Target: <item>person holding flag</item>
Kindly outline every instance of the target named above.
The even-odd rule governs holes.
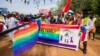
[[[86,56],[87,51],[87,47],[88,35],[89,32],[93,26],[93,22],[92,21],[88,15],[88,13],[86,12],[82,15],[84,15],[83,18],[81,26],[82,36],[81,35],[81,40],[83,43],[83,52]]]
[[[8,14],[6,20],[5,21],[5,25],[6,25],[8,30],[16,27],[20,24],[17,24],[20,22],[16,19],[14,14]],[[16,31],[13,31],[8,34],[12,42],[14,41],[14,32]]]

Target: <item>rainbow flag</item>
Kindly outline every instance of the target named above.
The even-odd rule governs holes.
[[[14,56],[19,56],[19,55],[33,47],[36,43],[38,34],[39,33],[38,30],[38,25],[35,23],[29,23],[31,24],[27,25],[20,29],[15,32],[14,37],[13,48]]]
[[[57,40],[58,42],[60,33],[60,28],[54,25],[46,24],[42,24],[39,34],[39,37],[42,38],[54,40]],[[51,36],[52,36],[52,37],[51,38]]]
[[[87,17],[85,17],[83,23],[82,34],[81,38],[82,37],[81,41],[84,41],[82,42],[86,41],[87,36],[87,32],[88,30],[86,28],[89,22],[89,16]]]

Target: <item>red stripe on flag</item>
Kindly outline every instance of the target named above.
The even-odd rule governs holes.
[[[84,41],[86,37],[86,32],[82,32],[82,41]]]

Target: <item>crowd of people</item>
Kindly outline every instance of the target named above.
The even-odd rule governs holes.
[[[89,33],[89,39],[91,37],[91,33],[93,33],[93,41],[95,37],[96,27],[95,25],[96,21],[96,17],[92,14],[85,13],[79,12],[74,12],[76,13],[72,12],[68,11],[70,12],[66,13],[55,15],[55,14],[48,16],[46,16],[42,14],[32,15],[33,14],[27,15],[25,15],[17,13],[10,13],[6,15],[2,15],[0,12],[0,32],[4,30],[5,29],[10,29],[16,27],[22,22],[31,22],[29,21],[35,22],[36,19],[39,19],[40,20],[42,24],[58,24],[73,25],[79,25],[81,29],[81,32],[85,32],[86,34],[86,36],[82,36],[87,38],[81,38],[85,40],[81,40],[83,41],[83,47],[84,45],[83,52],[86,53],[87,47],[86,48],[87,44],[88,35]],[[11,35],[15,32],[14,31],[10,33],[9,36],[13,36]],[[12,42],[13,41],[13,37],[11,37]]]

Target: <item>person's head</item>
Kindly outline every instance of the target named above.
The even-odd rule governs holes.
[[[9,19],[11,16],[12,18],[12,14],[8,14],[5,16]]]
[[[12,17],[16,18],[16,15],[15,14],[12,14],[11,18]]]
[[[92,13],[92,15],[90,15],[90,19],[93,19],[95,17]]]
[[[58,14],[58,18],[62,17],[61,16],[61,14]]]
[[[17,19],[19,19],[19,15],[15,15]]]
[[[67,15],[67,18],[68,20],[73,17],[70,13]]]
[[[85,18],[85,17],[89,16],[89,14],[88,10],[84,9],[83,12],[83,18]]]
[[[73,16],[69,16],[69,18],[68,18],[70,21],[75,19],[74,18]]]
[[[41,19],[45,19],[45,15],[43,15],[42,14]]]
[[[42,17],[43,13],[40,13],[39,16]]]
[[[76,12],[75,15],[75,17],[81,17],[81,12]]]
[[[52,19],[55,17],[52,15],[49,17]]]

